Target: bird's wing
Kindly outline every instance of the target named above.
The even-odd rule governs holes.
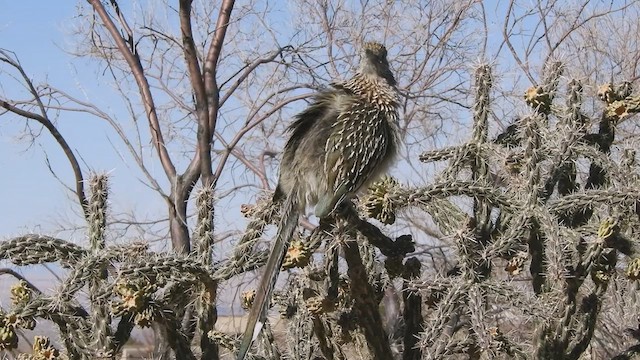
[[[325,169],[329,186],[334,192],[321,197],[316,207],[316,216],[323,217],[332,212],[345,198],[354,193],[377,171],[377,166],[388,153],[389,143],[389,136],[383,132],[389,131],[385,112],[376,107],[369,106],[362,100],[355,100],[340,113],[334,126],[334,130],[326,143]]]
[[[338,111],[335,110],[336,103],[339,103],[339,97],[345,93],[340,90],[325,90],[315,95],[311,104],[306,109],[295,116],[294,121],[286,128],[290,135],[289,139],[285,146],[284,154],[292,156],[295,154],[301,142],[307,137],[307,133],[311,130],[316,122],[331,116]],[[287,161],[287,159],[282,160]]]

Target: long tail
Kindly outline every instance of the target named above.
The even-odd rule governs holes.
[[[281,218],[275,240],[273,243],[268,261],[265,267],[264,273],[254,299],[246,327],[236,360],[244,360],[249,349],[252,343],[259,334],[266,320],[270,299],[276,282],[288,247],[298,222],[297,196],[294,189],[287,194],[284,204]]]

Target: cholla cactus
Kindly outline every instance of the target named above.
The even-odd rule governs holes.
[[[225,349],[235,350],[236,342],[237,341],[227,334],[224,333],[220,331],[215,330],[211,330],[207,335],[211,340],[218,344],[222,347],[227,348]]]
[[[134,326],[148,327],[155,322],[166,328],[171,337],[171,345],[174,351],[184,354],[190,353],[190,335],[181,330],[180,315],[188,305],[194,303],[194,297],[184,295],[202,289],[202,284],[215,284],[209,262],[205,261],[206,256],[182,257],[171,254],[155,254],[150,252],[146,244],[135,243],[123,246],[107,246],[105,241],[107,196],[108,190],[105,176],[99,175],[89,181],[92,195],[87,203],[90,245],[86,249],[67,241],[47,236],[30,234],[0,243],[0,258],[9,260],[18,265],[38,264],[52,262],[59,262],[70,269],[68,276],[52,295],[43,294],[22,281],[11,288],[12,310],[0,312],[0,348],[13,350],[18,344],[17,329],[34,329],[37,317],[49,319],[58,325],[63,351],[54,350],[43,338],[37,341],[38,347],[28,359],[54,358],[60,354],[72,359],[111,358],[119,353],[129,338]],[[91,301],[89,311],[79,304],[79,292],[87,288]],[[205,292],[213,295],[208,302],[214,301],[215,289],[208,287]],[[209,254],[206,249],[210,244],[203,241],[202,252]]]
[[[527,252],[521,251],[509,260],[505,266],[505,271],[510,275],[515,276],[521,273],[529,256]]]
[[[10,290],[11,294],[11,299],[14,305],[27,302],[32,299],[32,294],[31,290],[27,287],[27,283],[23,280],[20,280],[18,283],[13,285]]]
[[[18,344],[18,339],[17,332],[21,329],[33,330],[36,324],[34,318],[30,316],[24,316],[13,311],[8,313],[0,311],[0,349],[9,350],[16,348]]]
[[[8,324],[3,320],[1,325],[0,323],[0,350],[9,350],[17,348],[18,344],[18,337],[14,327]]]
[[[241,294],[241,304],[242,308],[246,310],[250,309],[253,303],[256,293],[255,289],[251,289],[253,290],[246,291]]]
[[[52,360],[61,359],[61,355],[59,351],[51,344],[49,338],[46,337],[36,336],[33,343],[33,353],[27,356],[27,359],[32,360]]]
[[[537,86],[538,87],[530,87],[526,92],[524,98],[527,104],[538,111],[547,114],[551,109],[551,101],[550,94],[541,87]]]
[[[479,66],[474,77],[476,98],[469,111],[474,123],[467,143],[423,153],[418,158],[424,162],[447,162],[431,183],[408,188],[391,177],[374,182],[354,207],[349,201],[322,218],[315,230],[303,233],[288,247],[282,269],[289,277],[273,301],[284,320],[289,341],[281,343],[266,322],[257,353],[266,357],[347,359],[353,354],[385,360],[401,356],[408,359],[475,358],[512,358],[579,359],[597,336],[608,298],[635,291],[633,281],[640,279],[640,259],[637,255],[640,189],[635,149],[615,148],[615,128],[640,110],[640,96],[634,94],[629,83],[603,85],[596,94],[587,94],[579,80],[562,81],[563,64],[553,63],[546,68],[543,80],[524,92],[523,114],[492,141],[490,137],[493,78],[490,65]],[[38,338],[30,359],[117,357],[135,327],[156,326],[166,332],[172,351],[187,359],[194,359],[194,339],[198,339],[202,358],[216,358],[220,346],[236,352],[239,339],[216,329],[218,288],[233,276],[258,269],[268,257],[259,244],[267,226],[277,220],[281,203],[264,198],[241,211],[250,221],[231,256],[221,259],[223,252],[214,251],[214,190],[208,187],[197,192],[197,215],[192,254],[152,253],[146,245],[109,246],[107,242],[107,177],[98,175],[89,182],[92,191],[85,208],[88,214],[88,247],[44,235],[26,235],[0,243],[0,257],[19,266],[58,262],[70,270],[54,294],[44,294],[22,280],[11,288],[11,309],[0,312],[0,350],[16,349],[20,329],[32,329],[38,317],[53,320],[60,330],[60,352],[46,338]],[[410,235],[388,238],[384,224],[417,232],[400,214],[418,215],[424,211],[443,242],[431,248],[416,247]],[[600,97],[602,110],[587,116],[581,108],[584,97]],[[442,254],[442,271],[425,272],[426,264],[437,263],[435,250]],[[242,308],[249,309],[255,297],[255,290],[241,294]],[[632,344],[623,354],[637,352]],[[88,308],[82,300],[89,296]],[[627,306],[623,300],[614,305]]]
[[[136,314],[136,319],[140,318],[145,324],[149,323],[143,319],[152,320],[152,312],[150,312],[150,306],[153,293],[157,290],[157,286],[144,281],[131,282],[121,281],[114,286],[114,295],[117,295],[120,299],[112,303],[112,311],[115,316],[121,316],[125,313]]]
[[[293,240],[289,246],[284,259],[282,266],[285,269],[296,267],[302,268],[308,265],[311,259],[312,254],[309,250],[308,245],[299,240]]]
[[[493,142],[489,137],[490,92],[494,83],[489,66],[479,66],[476,75],[476,100],[472,108],[473,130],[469,143],[427,152],[419,156],[423,162],[448,161],[434,184],[409,189],[390,177],[374,182],[360,199],[358,208],[364,216],[388,224],[394,224],[404,209],[411,207],[427,212],[440,232],[452,243],[456,260],[443,276],[421,276],[420,259],[405,257],[415,249],[406,238],[389,239],[377,228],[357,216],[351,208],[340,209],[333,219],[325,219],[317,230],[289,249],[296,257],[302,251],[313,250],[312,242],[324,238],[326,244],[324,272],[311,271],[289,274],[294,279],[278,297],[277,303],[286,305],[286,318],[294,327],[289,334],[299,337],[308,336],[310,330],[298,324],[313,322],[320,354],[339,357],[337,348],[347,343],[375,358],[389,358],[391,344],[398,344],[405,358],[435,359],[459,356],[477,358],[525,358],[530,353],[539,358],[577,358],[591,340],[610,282],[617,281],[616,264],[620,255],[634,255],[635,202],[640,199],[633,155],[628,150],[620,163],[609,154],[615,138],[613,129],[621,118],[639,112],[640,97],[633,95],[629,84],[603,88],[600,96],[605,104],[596,134],[587,133],[592,120],[581,109],[583,86],[576,80],[566,82],[566,102],[562,105],[558,100],[562,93],[562,63],[555,62],[548,66],[542,83],[526,90],[525,103],[530,109]],[[403,288],[401,324],[383,329],[383,320],[377,315],[380,309],[393,312],[393,303],[380,301],[396,279],[401,279]],[[503,320],[490,310],[498,308],[512,319],[527,319],[521,329],[504,331]],[[341,286],[336,248],[341,248],[348,270],[348,286]],[[632,279],[640,278],[638,260],[628,260],[627,276]],[[591,160],[587,176],[580,177],[578,163]],[[310,350],[291,345],[290,353],[294,357]],[[379,259],[372,248],[377,247],[385,258]],[[531,283],[524,291],[521,281],[527,279]],[[329,298],[336,310],[325,307]],[[512,279],[519,279],[518,286],[513,286]]]
[[[325,300],[323,297],[319,296],[313,296],[315,297],[311,297],[306,300],[306,306],[308,310],[312,315],[317,316],[318,316],[324,313],[327,309],[325,305]]]
[[[390,177],[385,177],[382,180],[375,182],[370,186],[366,195],[363,199],[361,207],[366,215],[367,216],[378,220],[385,224],[393,224],[396,219],[396,203],[391,198],[390,193],[399,187],[398,181]]]
[[[630,279],[632,280],[636,280],[640,279],[640,258],[635,258],[628,263],[626,271],[626,276]]]

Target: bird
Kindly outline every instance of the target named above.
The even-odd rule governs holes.
[[[236,359],[243,360],[266,320],[269,303],[285,254],[298,223],[299,215],[305,213],[307,206],[315,206],[315,216],[320,219],[330,216],[340,205],[387,171],[396,154],[399,143],[399,108],[400,102],[395,79],[388,62],[386,46],[377,42],[365,42],[361,48],[359,68],[350,80],[331,83],[329,88],[319,91],[305,110],[295,116],[294,121],[288,128],[290,136],[284,148],[280,166],[279,180],[273,196],[273,201],[282,204],[278,228],[262,278],[256,292]]]

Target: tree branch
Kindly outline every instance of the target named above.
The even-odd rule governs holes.
[[[210,152],[213,132],[215,131],[220,104],[219,99],[219,90],[216,77],[217,73],[217,66],[222,49],[235,0],[224,0],[221,5],[212,42],[204,62],[203,81],[207,100],[208,124],[203,123],[199,123],[198,128],[199,144],[197,149],[196,156],[189,165],[184,175],[185,181],[195,182],[200,172],[204,169],[207,174],[203,174],[203,185],[209,186],[217,181],[217,175],[210,179],[211,165]],[[203,143],[206,134],[209,134],[207,140],[207,144]],[[199,127],[204,127],[208,125],[206,130]],[[207,150],[207,154],[202,153]],[[200,161],[200,156],[204,157]]]
[[[75,192],[84,214],[85,219],[88,219],[87,200],[84,191],[84,181],[82,171],[74,153],[65,139],[48,117],[44,116],[18,108],[4,100],[0,100],[0,107],[4,108],[13,113],[20,116],[37,121],[45,127],[59,144],[66,156],[72,168],[74,175],[76,184],[76,188]]]
[[[149,84],[145,76],[143,68],[138,54],[133,52],[127,45],[127,43],[120,33],[104,6],[100,0],[87,0],[101,19],[107,30],[115,42],[118,49],[129,66],[138,86],[141,97],[149,123],[154,146],[158,153],[159,159],[168,178],[173,183],[176,177],[176,170],[167,150],[157,114],[153,97],[151,93]],[[135,45],[129,44],[135,50]]]
[[[192,162],[193,166],[186,171],[185,175],[189,174],[189,179],[186,181],[195,181],[197,174],[201,175],[203,187],[209,187],[211,183],[211,150],[212,134],[213,130],[210,126],[210,117],[207,91],[201,71],[193,36],[191,21],[192,0],[180,0],[180,6],[179,13],[184,55],[188,70],[192,88],[195,96],[195,106],[198,123],[197,132],[197,148]]]

